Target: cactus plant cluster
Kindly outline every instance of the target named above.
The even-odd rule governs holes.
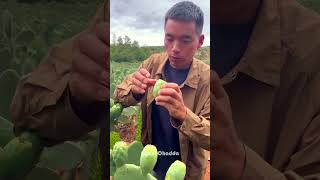
[[[36,135],[26,132],[20,136],[13,139],[2,149],[0,147],[0,179],[18,179],[25,176],[34,166],[38,161],[43,148],[43,146],[40,142],[40,139]]]
[[[114,145],[113,149],[110,149],[110,173],[114,180],[157,180],[157,178],[152,175],[152,171],[157,161],[158,155],[157,148],[153,145],[146,145],[144,148],[141,143],[142,142],[135,141],[130,144],[126,144],[124,141],[119,141]],[[186,172],[186,167],[184,163],[177,160],[170,166],[167,172],[165,179],[168,180],[183,180],[185,176]],[[133,156],[136,159],[132,159]]]

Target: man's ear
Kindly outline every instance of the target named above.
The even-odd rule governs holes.
[[[198,45],[197,49],[198,49],[203,45],[204,41],[204,36],[202,33],[199,38]]]

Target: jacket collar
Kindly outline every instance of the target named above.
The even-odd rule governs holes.
[[[186,79],[180,86],[181,89],[184,85],[186,85],[192,88],[196,89],[198,85],[199,79],[200,81],[200,77],[199,73],[200,73],[198,66],[199,66],[199,60],[195,58],[194,57],[191,66]],[[168,55],[166,52],[164,56],[162,56],[163,58],[161,61],[161,63],[155,74],[157,78],[165,77],[164,76],[164,68],[166,63],[169,59],[168,60]]]
[[[229,81],[224,79],[230,78],[230,74],[234,74],[238,72],[242,72],[254,78],[255,79],[275,87],[279,85],[280,81],[280,74],[284,60],[281,54],[281,46],[280,25],[279,2],[276,0],[263,0],[261,6],[259,14],[258,12],[257,20],[255,25],[250,39],[248,45],[248,47],[244,55],[235,69],[228,74],[222,79],[225,81]]]

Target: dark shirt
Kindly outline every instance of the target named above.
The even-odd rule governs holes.
[[[156,146],[159,152],[158,157],[157,163],[154,170],[158,179],[164,179],[167,171],[171,164],[176,160],[181,160],[180,151],[179,137],[178,130],[171,125],[169,113],[167,109],[161,106],[156,105],[154,100],[152,104],[152,113],[151,117],[152,121],[152,144]],[[165,66],[164,72],[165,80],[169,82],[177,83],[178,85],[182,84],[185,80],[189,71],[189,69],[182,70],[178,70],[173,68],[168,61]],[[163,153],[169,153],[166,155]]]

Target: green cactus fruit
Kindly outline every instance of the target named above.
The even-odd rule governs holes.
[[[138,141],[135,141],[131,143],[128,147],[128,162],[126,163],[130,164],[134,164],[139,166],[140,164],[140,159],[141,153],[143,149],[143,147],[142,143]]]
[[[172,163],[167,172],[165,178],[165,180],[183,180],[185,178],[186,172],[186,165],[182,162],[177,160],[173,163]]]
[[[123,106],[119,103],[115,103],[110,109],[110,120],[113,121],[118,118],[121,114],[123,110]]]
[[[158,79],[155,84],[153,89],[153,93],[152,91],[154,97],[157,97],[159,92],[162,85],[166,83],[167,82],[161,79]]]
[[[110,99],[110,107],[113,107],[114,105],[114,101],[111,97]]]
[[[142,170],[142,173],[145,175],[152,172],[153,169],[157,161],[158,153],[157,148],[153,145],[148,144],[148,145],[145,146],[141,153],[140,162],[140,166]]]
[[[0,169],[7,167],[7,170],[3,175],[0,179],[18,179],[24,176],[33,168],[35,164],[39,159],[40,155],[42,151],[43,147],[40,142],[40,140],[36,135],[29,133],[23,133],[22,135],[11,140],[3,149],[3,150],[7,157],[7,161],[0,161]]]
[[[112,179],[115,180],[157,180],[155,177],[150,174],[144,175],[143,174],[140,167],[133,164],[125,164],[116,171]]]
[[[117,168],[121,167],[123,165],[127,162],[128,158],[128,147],[125,142],[121,141],[117,142],[116,142],[113,148],[112,153],[113,161],[114,161]]]

